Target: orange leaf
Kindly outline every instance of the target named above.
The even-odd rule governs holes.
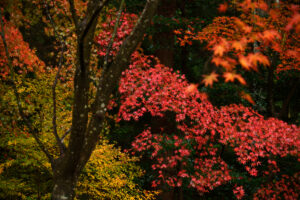
[[[299,54],[300,51],[291,50],[287,50],[286,53],[287,56],[290,57],[299,58],[300,56],[300,52]]]
[[[215,63],[216,66],[220,66],[220,65],[224,67],[225,69],[230,70],[234,67],[233,64],[232,64],[227,60],[223,59],[219,57],[215,57],[212,59],[212,63]]]
[[[249,57],[248,55],[250,63],[254,65],[254,67],[255,65],[256,67],[258,62],[266,66],[269,66],[270,64],[270,63],[267,57],[264,55],[260,53],[257,53],[253,54],[249,54]]]
[[[225,82],[234,82],[235,76],[235,74],[230,72],[225,72],[223,75],[224,79],[225,77]]]
[[[259,3],[258,1],[258,6],[256,6],[262,10],[267,11],[268,10],[268,6],[264,1],[260,1]]]
[[[218,80],[217,78],[218,76],[219,75],[214,72],[213,72],[209,75],[203,75],[204,79],[203,78],[202,83],[204,83],[207,88],[208,85],[212,86],[213,84],[213,82],[217,82]]]
[[[224,79],[225,77],[225,82],[234,82],[235,79],[237,79],[241,84],[246,85],[246,82],[242,76],[238,74],[236,74],[232,72],[225,72],[223,75]]]
[[[252,27],[248,26],[244,26],[243,29],[245,33],[250,33],[252,31]]]
[[[219,5],[218,10],[221,14],[222,13],[226,12],[226,11],[228,7],[228,6],[227,2],[224,3]]]
[[[253,28],[249,26],[241,20],[237,18],[235,18],[235,22],[239,27],[241,29],[246,33],[250,33],[252,29]]]
[[[237,74],[236,73],[235,77],[242,85],[246,85],[246,81],[245,80],[241,75]]]
[[[246,69],[246,70],[250,70],[251,66],[251,64],[247,58],[247,57],[241,55],[240,57],[239,55],[239,61],[242,67]]]
[[[243,51],[244,50],[244,46],[241,42],[237,41],[235,41],[232,43],[232,47],[238,51]]]
[[[214,58],[210,61],[213,63],[215,63],[216,66],[220,66],[223,60],[224,59],[222,59],[219,57],[212,57]]]
[[[290,31],[293,27],[295,25],[298,23],[299,25],[300,19],[300,14],[298,13],[294,14],[294,15],[287,26],[286,25],[286,29],[285,27],[286,31]]]
[[[254,105],[255,105],[255,103],[251,96],[249,95],[251,94],[245,93],[243,90],[240,95],[241,95],[242,98],[246,100],[250,103]]]
[[[263,39],[271,41],[275,39],[276,38],[280,38],[280,37],[279,33],[275,30],[267,30],[263,32],[263,36],[262,37]]]
[[[214,52],[214,56],[215,55],[223,56],[223,55],[225,51],[225,49],[223,45],[219,44],[220,45],[215,45],[213,48]]]

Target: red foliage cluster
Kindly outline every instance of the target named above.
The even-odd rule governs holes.
[[[171,69],[161,64],[151,56],[146,56],[136,52],[133,56],[132,64],[128,70],[124,72],[120,84],[119,91],[121,95],[121,105],[119,115],[119,120],[139,120],[145,113],[149,113],[152,117],[165,118],[167,112],[175,113],[176,130],[171,132],[164,128],[152,130],[150,124],[136,139],[133,143],[133,149],[138,152],[151,151],[151,158],[155,162],[152,166],[153,170],[157,171],[158,179],[153,182],[153,186],[164,182],[173,187],[181,186],[184,181],[191,187],[195,188],[201,193],[208,192],[214,188],[232,179],[226,163],[220,158],[220,149],[215,146],[219,144],[233,148],[238,160],[252,176],[258,176],[260,165],[269,165],[269,169],[260,172],[262,176],[279,172],[275,158],[290,155],[300,158],[300,129],[294,125],[290,125],[275,118],[266,119],[251,109],[238,105],[225,106],[220,109],[215,108],[208,100],[206,95],[191,89],[184,77]],[[241,191],[237,195],[243,196]]]
[[[133,144],[133,148],[137,151],[151,150],[151,158],[156,161],[151,167],[157,171],[159,180],[153,182],[154,187],[162,181],[173,187],[177,186],[181,186],[183,179],[189,179],[189,185],[196,188],[201,193],[207,192],[227,181],[231,179],[226,164],[217,154],[217,149],[212,145],[217,142],[215,135],[216,122],[214,118],[216,110],[207,99],[205,94],[198,92],[198,90],[188,91],[189,86],[184,77],[173,71],[169,68],[161,64],[150,56],[143,55],[136,52],[133,57],[129,70],[125,71],[120,82],[119,92],[121,93],[120,119],[127,120],[137,120],[146,113],[150,113],[154,117],[164,118],[167,111],[175,113],[175,119],[179,133],[171,133],[163,128],[157,132],[153,132],[150,127],[138,136]],[[176,174],[169,175],[169,169],[180,168]]]
[[[284,200],[292,200],[299,199],[300,193],[299,195],[300,187],[300,174],[298,173],[296,174],[291,177],[292,176],[283,175],[281,179],[278,181],[272,182],[265,185],[260,188],[255,194],[253,199],[256,200]]]
[[[15,70],[19,73],[24,73],[36,71],[43,71],[44,67],[44,63],[36,56],[35,51],[30,48],[28,44],[23,39],[22,35],[17,28],[15,28],[12,24],[8,22],[4,20],[4,27],[5,37],[8,48],[9,53],[12,58],[12,64]],[[5,79],[10,73],[8,62],[5,51],[4,45],[2,39],[0,39],[0,77]]]
[[[183,185],[197,189],[199,193],[208,192],[232,179],[228,165],[221,157],[223,148],[232,148],[239,162],[251,176],[261,175],[266,177],[278,172],[276,157],[295,156],[299,159],[300,155],[300,128],[273,118],[267,119],[250,109],[239,105],[226,106],[219,109],[212,105],[205,94],[197,91],[197,85],[188,83],[184,76],[161,64],[158,59],[152,56],[147,56],[137,51],[133,53],[131,63],[128,70],[124,71],[120,83],[119,89],[121,101],[119,115],[117,121],[124,120],[128,121],[132,120],[138,121],[147,114],[161,123],[146,125],[144,131],[138,135],[132,145],[133,152],[146,152],[153,161],[152,168],[157,174],[157,178],[153,182],[153,187],[165,183],[172,187],[179,187]],[[98,43],[102,45],[98,55],[104,56],[109,41],[108,37],[112,31],[113,22],[110,26],[104,25],[103,35],[97,37]],[[249,54],[247,58],[252,59],[252,64],[267,62],[262,55]],[[122,42],[122,37],[127,36],[132,29],[128,29],[126,33],[117,37],[117,44],[113,48],[111,55],[115,54]],[[242,187],[236,187],[233,192],[238,199],[243,197],[245,192]],[[221,57],[224,50],[214,45],[216,55]],[[232,43],[232,47],[239,51],[239,43]],[[244,81],[237,74],[233,77]],[[260,165],[269,166],[269,171]],[[232,77],[226,76],[225,78],[232,79]],[[224,38],[223,43],[228,42]],[[210,78],[215,80],[216,76]],[[125,14],[124,16],[133,16]],[[122,27],[119,31],[123,31]]]
[[[124,13],[122,13],[119,25],[117,29],[116,36],[113,43],[111,51],[109,53],[110,56],[114,56],[118,50],[122,43],[125,37],[129,35],[133,28],[138,18],[138,16],[134,14]],[[116,12],[114,12],[115,11],[111,10],[107,13],[113,13],[108,15],[107,16],[107,21],[101,24],[101,31],[95,40],[98,45],[100,46],[98,49],[98,55],[103,56],[107,55],[106,54],[107,48],[110,42],[110,39],[112,35],[115,24],[117,19],[114,17],[117,16],[112,14]]]
[[[244,107],[240,105],[231,105],[220,108],[219,124],[218,131],[221,133],[220,142],[225,145],[229,145],[233,148],[235,153],[238,157],[238,161],[245,166],[245,169],[253,176],[257,176],[258,172],[257,168],[261,165],[263,160],[267,160],[269,168],[264,174],[275,173],[279,170],[275,160],[276,156],[283,157],[290,155],[300,158],[300,128],[294,125],[289,125],[284,122],[274,118],[265,119],[257,113],[249,108]]]
[[[243,187],[244,186],[236,186],[233,190],[233,192],[237,199],[242,199],[245,194]]]

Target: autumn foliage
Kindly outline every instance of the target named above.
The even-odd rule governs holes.
[[[178,41],[181,46],[191,45],[193,41],[198,41],[202,43],[207,43],[207,48],[213,52],[213,57],[211,61],[214,65],[224,68],[223,78],[225,79],[225,82],[233,82],[236,80],[242,84],[247,84],[240,74],[241,69],[247,71],[251,70],[258,71],[258,66],[270,66],[272,58],[277,55],[281,61],[276,68],[276,72],[292,70],[299,70],[299,6],[282,3],[279,5],[274,4],[269,6],[263,1],[244,1],[240,3],[233,2],[233,6],[242,13],[239,17],[234,17],[222,16],[214,18],[213,22],[198,32],[191,28],[189,31],[177,30],[175,32],[178,36]],[[204,76],[203,83],[206,85],[210,85],[218,80],[214,74]],[[219,9],[224,13],[228,6],[227,4],[222,4]]]
[[[292,193],[288,190],[282,189],[275,194],[277,184],[272,184],[273,177],[280,174],[280,169],[277,164],[277,159],[292,156],[300,160],[300,130],[298,126],[288,124],[275,118],[266,119],[254,110],[240,105],[231,105],[219,108],[214,107],[210,102],[206,94],[199,92],[197,88],[198,84],[189,84],[184,75],[161,64],[157,58],[143,54],[141,49],[132,55],[131,63],[128,70],[123,73],[119,88],[120,97],[119,112],[117,121],[141,121],[150,116],[154,121],[144,124],[144,130],[133,140],[131,152],[146,155],[152,160],[152,170],[156,173],[156,177],[152,182],[153,187],[163,184],[173,187],[187,187],[194,188],[201,194],[207,193],[220,186],[240,178],[231,175],[236,169],[230,169],[229,165],[223,158],[224,151],[231,151],[238,162],[248,174],[248,178],[259,176],[271,181],[267,187],[262,186],[256,193],[255,197],[267,198],[266,195],[288,195],[292,199],[296,199],[299,194],[295,189]],[[195,40],[208,41],[208,47],[212,50],[214,55],[212,62],[225,68],[223,75],[226,82],[237,80],[242,84],[247,84],[242,76],[235,71],[239,64],[244,70],[257,70],[259,65],[270,66],[270,60],[262,53],[266,47],[274,48],[281,37],[277,31],[271,30],[264,30],[253,32],[251,27],[240,19],[220,17],[200,33],[194,34],[187,32],[184,38],[180,41],[182,45],[189,43],[189,39]],[[257,40],[264,41],[265,46],[259,51],[252,53],[248,53],[249,45]],[[101,33],[96,39],[100,47],[98,52],[100,56],[105,56],[105,48],[107,44]],[[212,74],[205,76],[203,82],[206,86],[211,85],[216,81],[219,75],[213,72]],[[244,186],[237,186],[232,190],[237,199],[242,199],[245,194]],[[117,34],[116,44],[110,53],[111,57],[122,42],[122,34]],[[280,180],[278,184],[285,184],[285,188],[298,187],[297,182],[290,181],[286,183]],[[127,26],[129,18],[124,18],[124,26],[121,26],[120,31]],[[110,109],[117,105],[116,99],[111,102]],[[243,96],[254,103],[252,99],[244,93]],[[104,24],[104,30],[107,30],[108,25]],[[110,33],[104,32],[104,36]],[[235,56],[230,58],[229,54]],[[286,174],[281,177],[288,177]],[[128,14],[123,16],[133,16]]]
[[[4,26],[5,36],[8,44],[7,48],[12,58],[14,69],[18,74],[25,74],[31,72],[37,71],[42,72],[44,69],[44,63],[38,59],[36,55],[34,50],[30,49],[29,44],[24,41],[22,35],[18,29],[12,24],[6,21],[5,22]],[[10,76],[10,72],[4,46],[2,40],[0,40],[0,74],[1,78],[6,78]]]
[[[105,136],[101,135],[101,142],[96,148],[79,179],[76,198],[103,199],[154,199],[162,188],[190,189],[202,197],[222,187],[227,187],[236,199],[250,198],[257,199],[300,199],[300,173],[286,170],[284,165],[287,160],[291,160],[296,165],[300,165],[300,127],[275,118],[267,118],[252,108],[239,104],[234,104],[218,107],[212,104],[209,96],[199,90],[199,86],[214,88],[214,83],[222,79],[226,82],[237,82],[243,86],[248,85],[244,72],[259,72],[261,68],[274,67],[275,73],[299,71],[299,41],[300,23],[299,6],[293,6],[287,3],[269,5],[261,0],[256,1],[247,0],[226,2],[218,6],[218,10],[221,15],[235,8],[239,14],[233,17],[225,16],[216,16],[211,23],[199,30],[188,24],[188,30],[179,29],[175,30],[178,46],[183,47],[197,43],[204,44],[211,54],[209,64],[221,69],[202,75],[202,79],[195,83],[190,83],[184,75],[168,66],[163,65],[157,57],[147,54],[141,43],[131,57],[129,66],[122,74],[118,87],[118,94],[112,97],[107,112],[104,130],[109,133],[110,123],[118,124],[125,123],[137,124],[143,130],[136,135],[128,150],[132,155],[125,153],[108,142]],[[55,138],[49,136],[52,131],[52,107],[53,101],[50,87],[55,79],[57,66],[46,67],[24,40],[21,33],[13,23],[3,18],[4,22],[5,36],[15,75],[16,92],[20,95],[20,102],[15,101],[14,91],[10,90],[9,82],[10,70],[3,43],[0,38],[0,69],[1,95],[0,148],[5,151],[5,155],[0,157],[0,191],[9,191],[11,196],[0,194],[0,198],[16,197],[25,198],[26,192],[30,198],[38,198],[41,192],[45,198],[50,198],[49,181],[41,185],[40,181],[49,180],[51,167],[44,154],[35,154],[38,148],[20,117],[13,114],[17,111],[17,103],[21,104],[25,114],[33,123],[33,127],[40,131],[39,137],[54,157],[58,156],[58,148],[51,148]],[[73,96],[72,86],[76,49],[76,36],[71,34],[74,28],[71,23],[60,20],[60,16],[71,17],[68,1],[63,0],[50,2],[50,12],[60,28],[61,35],[65,40],[65,48],[62,52],[63,66],[54,89],[57,93],[57,118],[60,136],[66,133],[70,127]],[[109,62],[105,67],[109,68],[124,40],[132,31],[138,18],[137,14],[122,12],[114,40],[110,40],[117,22],[115,9],[108,9],[109,14],[101,17],[102,22],[98,25],[92,51],[96,54],[90,60],[90,93],[95,93],[97,85],[96,78],[101,75],[105,61]],[[141,188],[135,180],[142,177],[144,172],[136,163],[143,159],[150,160],[151,176],[148,180],[156,191]],[[37,184],[45,189],[33,189],[22,184],[29,176],[12,177],[10,173],[21,173],[29,169],[30,177],[37,169],[42,177]],[[50,27],[50,21],[43,17],[43,22],[48,23],[44,31],[47,36],[59,38]],[[75,1],[76,14],[84,14],[83,9],[87,6],[85,1]],[[252,104],[257,104],[248,93],[241,91],[240,96]],[[255,188],[249,189],[251,183],[255,181]],[[54,50],[61,50],[56,42]],[[6,184],[5,179],[10,180],[13,184]],[[61,139],[68,141],[68,134]],[[37,186],[32,180],[28,185]],[[89,103],[95,99],[90,98]]]
[[[166,129],[166,124],[161,124],[161,127],[146,126],[144,131],[138,135],[132,144],[133,152],[151,152],[150,157],[153,161],[152,169],[157,172],[157,179],[153,181],[153,186],[164,183],[172,187],[179,187],[183,184],[195,188],[201,193],[208,192],[221,185],[233,179],[226,163],[222,158],[222,148],[232,148],[237,160],[251,176],[272,176],[280,171],[275,159],[292,155],[299,159],[300,145],[300,128],[274,118],[266,119],[251,109],[240,105],[231,105],[218,109],[211,104],[205,94],[201,93],[196,89],[192,90],[183,76],[156,61],[153,57],[137,53],[133,57],[132,63],[129,70],[125,71],[120,83],[121,103],[119,114],[119,120],[139,120],[148,113],[154,118],[164,119],[170,117],[171,112],[173,116],[174,122],[175,129]],[[176,172],[170,173],[170,169],[177,169]],[[239,195],[244,193],[239,191]]]

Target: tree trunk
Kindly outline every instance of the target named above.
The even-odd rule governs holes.
[[[271,65],[268,69],[268,74],[267,91],[267,113],[269,117],[273,117],[275,113],[274,102],[274,67]]]
[[[174,36],[173,29],[164,24],[155,24],[156,30],[160,30],[154,34],[153,38],[154,44],[157,48],[155,52],[155,56],[159,59],[161,63],[167,66],[172,68],[174,64]],[[162,17],[171,20],[174,16],[177,8],[176,1],[172,0],[162,0],[158,7],[157,14]],[[166,186],[167,185],[162,185],[160,189],[163,191],[159,194],[159,199],[163,200],[167,200],[174,199],[174,189]],[[174,169],[170,170],[167,172],[171,175],[175,173]],[[158,123],[160,124],[156,127],[161,127],[162,124]]]
[[[75,189],[76,181],[69,177],[56,177],[54,181],[54,185],[52,193],[52,200],[72,200],[74,197],[75,193]]]
[[[163,24],[155,24],[156,30],[161,30],[154,34],[153,39],[154,43],[157,48],[155,52],[155,56],[158,57],[161,63],[169,67],[173,67],[174,63],[174,41],[175,43],[173,29]],[[172,0],[162,0],[158,8],[157,13],[158,15],[168,19],[171,20],[173,16],[174,17],[176,10],[177,6],[176,5],[176,1]]]
[[[289,116],[288,117],[289,111],[289,106],[292,98],[296,92],[299,85],[299,81],[300,79],[298,78],[294,79],[296,80],[291,81],[292,83],[292,87],[287,96],[283,102],[283,104],[281,110],[279,114],[279,118],[283,120],[288,120]]]
[[[77,169],[75,172],[76,167],[74,166],[73,165],[72,170],[66,161],[69,160],[65,158],[66,154],[63,155],[57,159],[56,159],[52,165],[53,177],[53,185],[52,196],[52,200],[70,200],[74,199],[75,195],[75,191],[77,180],[78,174],[79,174]]]

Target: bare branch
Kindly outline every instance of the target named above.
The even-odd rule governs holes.
[[[45,9],[46,7],[46,12],[51,24],[53,29],[54,29],[54,33],[58,38],[60,42],[61,49],[60,53],[60,57],[58,65],[58,69],[52,86],[52,91],[53,109],[53,115],[52,119],[53,131],[53,135],[55,136],[57,143],[57,144],[60,150],[60,153],[63,154],[66,148],[64,144],[61,141],[58,135],[57,129],[57,125],[56,120],[57,122],[57,116],[56,112],[57,108],[56,99],[56,87],[62,66],[63,62],[63,54],[65,46],[65,44],[62,37],[57,33],[55,24],[50,14],[47,3],[44,0]]]
[[[4,27],[4,23],[2,19],[2,12],[0,8],[0,12],[1,30],[1,36],[5,50],[6,56],[7,58],[10,71],[10,76],[14,93],[16,98],[18,109],[20,115],[23,120],[28,128],[31,134],[32,134],[40,149],[44,152],[48,159],[50,163],[53,163],[53,158],[52,156],[44,145],[41,141],[38,135],[39,131],[35,128],[33,127],[31,123],[28,119],[23,110],[20,99],[15,82],[15,78],[13,66],[11,57],[10,57],[6,41],[5,36]]]

